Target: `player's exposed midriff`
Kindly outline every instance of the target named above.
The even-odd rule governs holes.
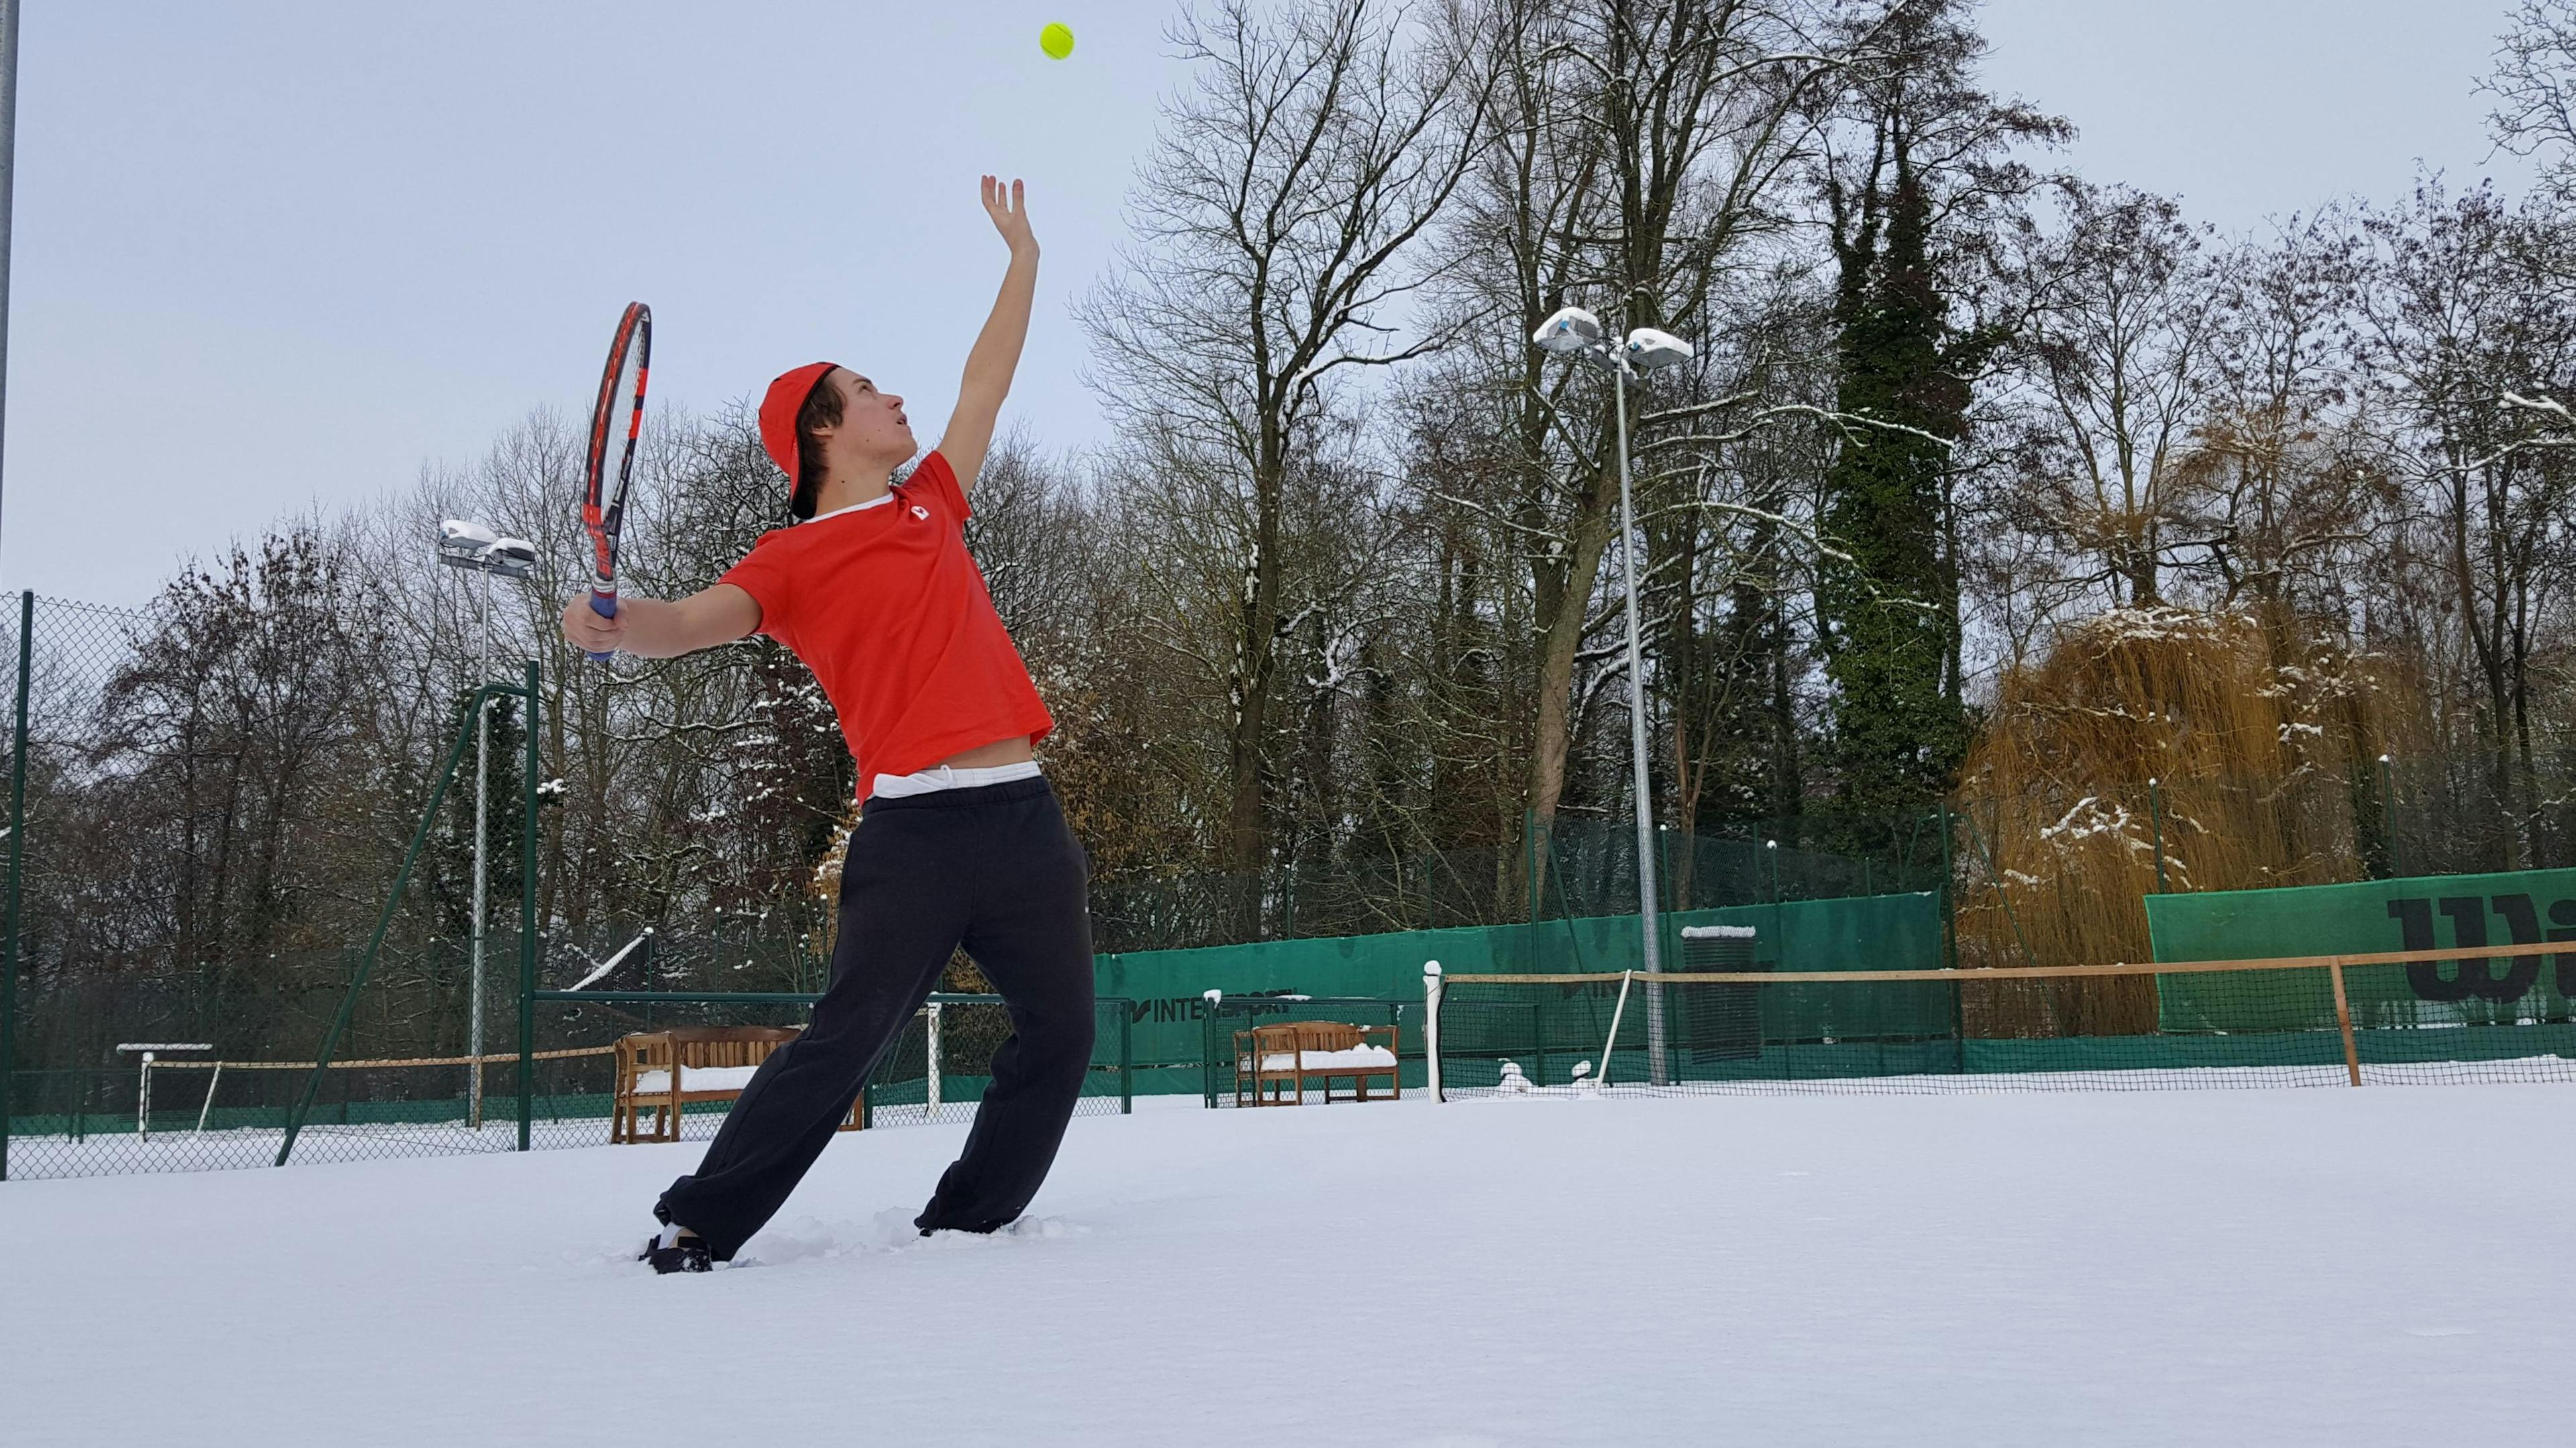
[[[1034,752],[1026,735],[1016,735],[961,752],[939,762],[941,766],[963,769],[1000,766],[1028,761],[1034,758]]]

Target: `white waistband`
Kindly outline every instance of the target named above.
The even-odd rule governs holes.
[[[943,765],[905,776],[875,775],[870,792],[872,798],[897,798],[951,789],[995,784],[1040,776],[1040,764],[1032,760],[1012,764],[978,768],[955,768]]]

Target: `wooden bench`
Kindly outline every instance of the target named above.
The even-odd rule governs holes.
[[[1348,1100],[1370,1101],[1370,1079],[1384,1077],[1387,1100],[1400,1097],[1397,1026],[1367,1026],[1331,1021],[1306,1021],[1260,1026],[1234,1033],[1237,1105],[1242,1106],[1304,1104],[1307,1081],[1318,1082],[1324,1103],[1332,1102],[1332,1080],[1349,1077],[1355,1092]],[[1285,1093],[1292,1084],[1296,1093],[1292,1100]]]
[[[687,1027],[626,1035],[615,1044],[616,1071],[611,1143],[678,1141],[683,1107],[691,1103],[735,1100],[761,1064],[777,1048],[801,1033],[788,1027]],[[863,1123],[862,1109],[855,1103],[841,1130],[858,1129]],[[641,1116],[649,1109],[655,1122],[649,1135],[641,1129]]]

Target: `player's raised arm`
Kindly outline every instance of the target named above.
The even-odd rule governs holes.
[[[995,305],[967,360],[956,408],[938,448],[955,472],[961,489],[971,488],[992,440],[1000,407],[1009,389],[1027,334],[1032,308],[1039,250],[1029,226],[1021,181],[1013,180],[1006,190],[995,176],[982,177],[982,203],[1010,250],[1010,261]]]
[[[561,615],[565,639],[588,652],[604,654],[618,652],[653,658],[673,657],[743,638],[759,627],[763,615],[757,602],[742,587],[721,583],[676,601],[621,595],[614,618],[602,618],[592,610],[587,591],[571,600]]]

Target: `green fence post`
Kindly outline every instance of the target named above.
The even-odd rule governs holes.
[[[1944,945],[1945,967],[1956,970],[1958,965],[1955,907],[1953,826],[1945,797],[1940,803],[1938,810],[1938,826],[1941,837],[1941,867],[1940,888]]]
[[[2386,846],[2390,878],[2401,878],[2405,873],[2400,863],[2392,763],[2391,755],[2382,754],[2378,760],[2387,836]]]
[[[9,848],[5,946],[0,946],[0,1181],[7,1180],[9,1147],[14,1125],[14,1055],[23,868],[25,762],[28,737],[28,709],[34,594],[22,590],[14,718],[8,838]]]
[[[2161,841],[2160,780],[2152,776],[2148,781],[2152,836],[2158,894],[2167,893],[2166,863]]]
[[[1525,860],[1524,891],[1528,922],[1534,926],[1539,920],[1538,878],[1536,872],[1537,850],[1535,810],[1524,809],[1524,848]]]
[[[537,954],[538,815],[540,758],[540,664],[533,657],[524,663],[522,885],[520,941],[520,981],[518,1089],[518,1150],[530,1150],[533,1107],[534,1018]]]

